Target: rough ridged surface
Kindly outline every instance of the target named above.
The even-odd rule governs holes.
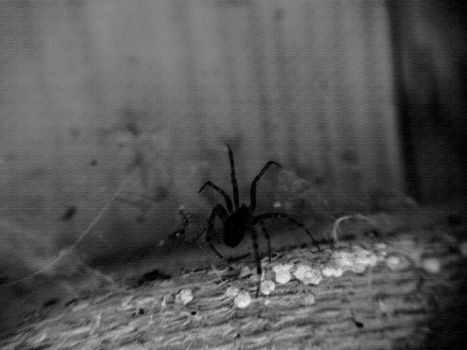
[[[151,283],[138,288],[123,287],[102,292],[89,298],[78,300],[67,306],[53,306],[38,310],[27,318],[14,334],[7,335],[0,345],[2,349],[190,349],[205,348],[228,349],[261,348],[286,349],[352,349],[461,348],[463,328],[463,314],[467,307],[462,294],[465,290],[465,260],[460,251],[462,229],[454,234],[450,228],[437,226],[424,230],[405,229],[403,233],[393,233],[392,237],[360,240],[358,246],[379,254],[379,263],[362,274],[347,272],[341,277],[325,277],[318,286],[307,286],[294,279],[284,285],[278,285],[269,297],[260,296],[244,309],[235,308],[233,298],[225,295],[228,287],[234,285],[255,295],[256,283],[252,277],[239,278],[237,273],[226,270],[205,270],[188,273],[176,279]],[[319,267],[330,263],[335,250],[325,249],[319,253],[313,253],[307,248],[284,251],[273,259],[273,264],[284,262],[303,263]],[[385,262],[385,255],[410,253],[420,251],[420,261],[411,261],[409,267],[400,271],[389,269]],[[435,274],[424,271],[422,267],[424,258],[437,258],[441,264],[441,271]],[[175,297],[183,289],[190,289],[195,299],[184,307]],[[338,249],[349,252],[356,242],[346,242]],[[316,298],[315,304],[308,305],[304,297],[312,292]],[[271,275],[271,264],[265,264],[266,276]],[[381,255],[381,241],[386,244]],[[411,247],[411,251],[404,251],[405,247]]]

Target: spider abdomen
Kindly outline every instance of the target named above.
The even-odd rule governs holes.
[[[243,239],[248,228],[249,222],[249,215],[248,211],[246,207],[241,207],[241,208],[225,220],[223,224],[223,239],[225,244],[230,247],[234,247],[238,245]]]
[[[244,237],[246,228],[245,227],[242,222],[227,222],[224,226],[224,234],[223,239],[225,244],[230,247],[234,247],[238,245],[242,240]]]

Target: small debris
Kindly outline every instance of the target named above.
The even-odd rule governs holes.
[[[419,266],[421,263],[423,252],[422,247],[415,242],[413,237],[408,236],[404,236],[394,243],[393,248],[400,254],[410,259],[415,265]]]
[[[303,305],[307,306],[312,305],[314,305],[316,302],[316,297],[313,293],[309,293],[305,295],[302,300]]]
[[[251,304],[252,300],[251,296],[250,295],[247,291],[241,290],[235,298],[234,301],[235,306],[236,306],[239,308],[245,308],[249,306]]]
[[[386,315],[391,314],[394,312],[394,305],[392,304],[390,304],[380,299],[378,301],[379,308],[382,313],[382,314]]]
[[[460,252],[463,257],[467,257],[467,241],[463,241],[462,243],[461,241],[460,248],[459,247],[460,251]]]
[[[380,242],[381,243],[376,243],[374,247],[375,248],[377,257],[380,262],[384,261],[388,254],[388,249],[387,244]]]
[[[234,286],[231,286],[227,288],[226,292],[226,296],[229,297],[235,297],[239,294],[240,290],[238,287]]]
[[[322,278],[322,275],[320,270],[314,269],[311,267],[303,264],[299,264],[301,265],[298,265],[296,271],[293,273],[295,277],[303,283],[307,285],[310,284],[317,285],[321,282]]]
[[[350,271],[357,273],[364,273],[367,267],[372,267],[376,266],[378,262],[378,258],[376,254],[368,250],[358,246],[354,247],[352,251],[345,251],[343,250],[334,252],[332,256],[332,260],[336,267],[341,268],[343,272]]]
[[[425,271],[429,273],[436,274],[440,272],[441,270],[441,264],[438,258],[427,258],[422,261],[422,267]]]
[[[261,282],[261,292],[265,295],[270,295],[275,289],[275,284],[273,281],[269,280],[266,280]]]
[[[252,270],[248,265],[244,265],[246,266],[243,266],[240,272],[239,277],[240,278],[244,278],[254,274],[253,268]]]
[[[337,278],[342,276],[344,271],[343,272],[342,268],[329,265],[328,266],[324,266],[322,269],[322,273],[324,277],[335,277]]]
[[[64,221],[68,221],[71,220],[74,216],[76,214],[77,210],[75,206],[72,206],[68,207],[62,216],[62,218],[60,218]]]
[[[165,295],[161,303],[161,307],[164,309],[168,304],[172,304],[174,302],[174,298],[172,294]]]
[[[385,260],[386,266],[392,271],[401,271],[406,269],[410,267],[411,263],[408,259],[402,256],[396,255],[389,255]]]
[[[290,272],[293,266],[293,264],[278,264],[272,267],[275,274],[275,281],[279,284],[285,284],[291,280],[292,276]]]
[[[183,289],[177,294],[176,298],[176,302],[185,305],[189,304],[194,298],[191,289]]]
[[[360,265],[366,267],[372,267],[376,266],[378,262],[378,258],[374,252],[358,247],[357,248],[354,252],[355,260],[355,265]]]

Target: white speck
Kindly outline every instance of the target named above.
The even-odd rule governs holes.
[[[161,307],[164,308],[169,304],[172,304],[174,302],[174,298],[173,295],[169,294],[165,296],[164,297],[161,303]]]
[[[343,275],[343,271],[342,268],[338,267],[330,266],[324,266],[322,269],[322,273],[324,277],[340,277]]]
[[[270,295],[275,289],[275,284],[274,282],[269,280],[266,280],[261,283],[261,292],[265,295]]]
[[[267,306],[271,304],[271,301],[269,299],[265,299],[264,301],[264,305]]]
[[[122,300],[121,305],[120,303],[121,308],[125,309],[125,310],[133,307],[132,306],[131,304],[130,306],[130,302],[131,302],[133,298],[134,297],[130,296]]]
[[[281,208],[282,206],[281,202],[277,201],[276,200],[273,204],[273,208]]]
[[[460,250],[461,254],[463,257],[467,257],[467,241],[463,241],[460,245]]]
[[[165,241],[164,240],[160,240],[158,244],[159,247],[163,246],[165,243]]]
[[[391,255],[386,258],[385,262],[387,267],[392,271],[399,271],[404,270],[410,267],[410,263],[408,259],[404,257],[396,255]]]
[[[343,272],[347,271],[351,271],[357,273],[364,273],[367,267],[372,267],[376,265],[378,261],[378,257],[372,252],[361,247],[354,247],[353,251],[337,251],[333,253],[332,259],[336,267],[341,268]]]
[[[240,291],[238,287],[235,286],[231,286],[227,288],[226,292],[226,296],[229,297],[236,297],[238,295]]]
[[[177,294],[176,298],[176,302],[185,305],[189,304],[194,298],[191,289],[183,289]]]
[[[241,291],[240,291],[234,300],[234,304],[239,308],[244,308],[248,307],[251,303],[252,301],[251,297],[249,293],[243,290]]]
[[[393,305],[386,302],[380,299],[378,301],[380,311],[384,314],[389,314],[393,313],[394,309],[394,307]]]
[[[354,253],[355,259],[354,261],[356,265],[361,265],[367,267],[373,267],[377,265],[378,261],[377,255],[370,251],[362,248],[358,248]]]
[[[375,246],[376,253],[378,258],[379,263],[380,262],[384,261],[384,259],[388,254],[387,244],[383,243],[376,243]]]
[[[436,258],[427,258],[422,261],[422,266],[425,271],[429,273],[436,274],[440,272],[441,270],[441,265],[440,261]]]
[[[251,270],[249,266],[245,265],[246,266],[243,266],[240,273],[239,278],[243,278],[252,275],[254,271],[252,269]]]
[[[387,244],[380,242],[381,243],[376,243],[375,246],[376,249],[380,251],[383,251],[387,249]]]
[[[316,303],[316,298],[314,294],[313,293],[309,293],[304,296],[302,300],[303,304],[307,306],[308,305],[312,305]]]
[[[292,269],[293,265],[294,264],[279,264],[272,267],[275,274],[275,281],[279,284],[284,284],[290,281],[292,277],[290,270]]]
[[[302,265],[298,265],[296,271],[293,273],[295,277],[303,283],[307,285],[310,284],[317,285],[321,282],[322,278],[322,275],[320,270],[314,269],[311,267],[306,265],[300,264]]]

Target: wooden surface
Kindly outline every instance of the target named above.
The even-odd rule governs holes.
[[[358,247],[374,253],[378,258],[378,264],[362,273],[346,272],[340,277],[324,277],[318,285],[307,286],[295,279],[283,285],[278,285],[270,296],[260,296],[244,309],[239,309],[225,293],[229,286],[236,286],[248,291],[253,297],[256,285],[251,277],[240,278],[236,272],[213,268],[188,273],[174,279],[151,282],[137,288],[126,286],[104,288],[88,297],[76,299],[66,306],[60,303],[39,309],[28,317],[13,333],[2,335],[1,349],[202,349],[206,348],[229,349],[269,348],[278,349],[427,349],[449,349],[462,348],[464,326],[463,322],[467,304],[464,296],[466,291],[466,260],[462,236],[466,229],[458,221],[451,225],[443,222],[415,228],[405,227],[352,241],[342,241],[339,247],[312,254],[310,248],[289,249],[275,254],[272,265],[265,263],[266,279],[272,276],[271,267],[279,263],[305,264],[320,268],[331,265],[337,252],[351,252]],[[183,289],[191,289],[194,300],[185,306],[175,296]],[[391,270],[388,266],[388,257],[398,257],[403,264]],[[314,296],[315,304],[310,303],[310,298]],[[238,263],[238,269],[246,264]],[[440,269],[436,271],[438,261]]]

